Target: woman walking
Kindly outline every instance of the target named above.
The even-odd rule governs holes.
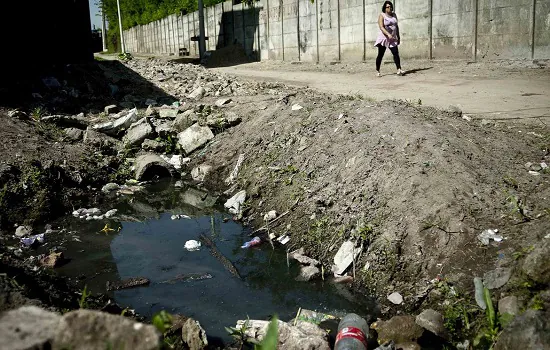
[[[378,54],[376,60],[376,64],[377,76],[380,77],[380,68],[383,57],[387,48],[389,48],[393,56],[397,69],[397,74],[403,76],[404,72],[401,68],[398,47],[400,43],[400,39],[398,23],[396,14],[393,11],[393,4],[389,1],[385,1],[382,8],[382,12],[379,16],[378,21],[379,28],[380,30],[375,45],[378,49]]]

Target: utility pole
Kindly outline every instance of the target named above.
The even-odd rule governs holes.
[[[120,7],[120,0],[117,0],[118,18],[120,35],[121,39],[121,51],[122,53],[126,53],[124,38],[122,26],[121,12]]]
[[[102,38],[103,52],[105,52],[107,51],[106,38],[106,27],[105,14],[103,8],[101,9],[102,13]]]
[[[199,55],[200,59],[202,59],[206,50],[205,40],[205,36],[204,15],[204,7],[203,0],[198,0],[199,23]]]

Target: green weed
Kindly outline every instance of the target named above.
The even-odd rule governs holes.
[[[88,299],[91,295],[91,294],[87,289],[87,285],[85,285],[83,291],[82,289],[81,297],[79,301],[79,308],[82,309],[86,309],[88,306]]]

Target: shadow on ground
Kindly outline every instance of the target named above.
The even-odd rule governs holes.
[[[144,107],[147,101],[152,99],[161,104],[170,104],[177,100],[154,85],[119,61],[91,61],[86,63],[63,65],[53,65],[40,68],[30,68],[14,72],[0,82],[0,107],[11,109],[17,108],[27,112],[39,110],[44,114],[77,114],[83,112],[87,114],[101,113],[107,105],[116,104],[123,108]]]

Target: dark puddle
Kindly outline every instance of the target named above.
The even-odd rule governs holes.
[[[45,248],[60,244],[70,262],[56,270],[63,275],[78,280],[94,293],[106,293],[106,282],[135,277],[146,277],[152,282],[148,286],[110,292],[118,304],[134,308],[139,314],[149,317],[161,310],[184,315],[198,320],[212,340],[230,341],[224,326],[234,326],[239,319],[266,319],[275,313],[283,320],[291,320],[300,307],[340,316],[348,312],[367,315],[373,307],[366,301],[354,299],[342,286],[337,286],[327,281],[299,282],[294,280],[299,270],[298,264],[292,260],[288,267],[285,248],[272,249],[269,243],[247,249],[241,249],[241,244],[249,239],[250,230],[230,220],[230,215],[224,212],[218,201],[205,192],[191,188],[175,189],[171,183],[164,182],[148,186],[146,191],[118,201],[113,207],[118,209],[117,220],[86,221],[70,217],[60,223],[71,232],[61,241],[50,241]],[[215,258],[204,244],[199,251],[187,251],[184,247],[186,240],[199,240],[201,233],[211,238],[220,252],[234,264],[243,279],[236,278]],[[187,214],[191,219],[171,220],[173,214]],[[213,277],[208,279],[195,279],[208,274]],[[104,230],[106,224],[115,231]]]

